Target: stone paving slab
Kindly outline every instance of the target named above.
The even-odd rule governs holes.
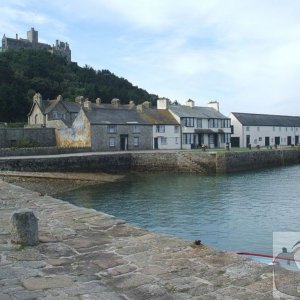
[[[68,203],[0,181],[0,299],[68,299],[89,300],[154,299],[159,300],[184,299],[273,299],[273,284],[272,267],[255,262],[236,255],[224,253],[205,246],[196,246],[190,241],[181,240],[170,236],[155,234],[139,228],[131,226],[112,216],[89,209],[76,207]],[[21,247],[10,242],[10,217],[12,212],[19,208],[32,208],[39,219],[39,235],[40,243],[34,247]],[[279,299],[292,299],[278,293],[274,295]]]

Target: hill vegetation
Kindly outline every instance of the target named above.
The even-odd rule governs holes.
[[[64,58],[50,54],[46,51],[40,50],[35,50],[24,49],[20,50],[12,50],[0,53],[0,122],[21,122],[27,120],[27,114],[31,107],[33,95],[37,92],[41,93],[44,99],[53,99],[60,95],[67,101],[74,101],[76,96],[83,96],[88,98],[92,101],[98,97],[105,103],[110,102],[112,98],[119,98],[122,103],[127,103],[132,99],[136,104],[147,100],[153,102],[157,99],[157,95],[151,95],[146,91],[131,84],[128,80],[119,77],[115,75],[108,70],[95,70],[90,66],[81,67],[74,63],[68,64]]]

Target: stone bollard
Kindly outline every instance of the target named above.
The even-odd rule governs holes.
[[[39,241],[38,236],[38,220],[32,210],[28,209],[21,209],[14,212],[11,217],[11,239],[12,243],[16,243],[25,246],[33,246],[37,245]]]

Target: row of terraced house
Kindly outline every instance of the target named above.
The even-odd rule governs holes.
[[[53,100],[43,100],[41,94],[36,94],[28,118],[28,126],[33,127],[56,127],[56,139],[58,147],[90,147],[95,151],[170,149],[224,148],[232,146],[241,147],[250,146],[293,145],[299,143],[300,123],[300,117],[241,113],[231,113],[229,117],[224,116],[219,110],[219,103],[215,101],[210,102],[204,107],[196,106],[194,101],[190,99],[183,105],[172,103],[167,98],[158,98],[156,107],[152,107],[151,102],[145,102],[136,106],[132,100],[127,104],[121,104],[120,99],[113,99],[110,104],[102,103],[99,97],[94,103],[79,96],[74,103],[65,101],[59,96]]]
[[[129,150],[174,149],[191,149],[203,147],[213,148],[222,147],[230,143],[230,119],[219,112],[219,102],[210,102],[207,107],[196,107],[194,101],[189,99],[185,105],[171,104],[168,99],[163,98],[157,99],[157,107],[152,107],[151,103],[147,101],[139,105],[135,105],[132,101],[127,104],[121,104],[119,99],[113,99],[110,104],[102,103],[99,98],[92,102],[82,97],[77,97],[75,102],[64,101],[60,95],[54,100],[43,100],[41,94],[36,94],[28,118],[28,126],[33,127],[56,127],[56,133],[57,145],[61,147],[90,147],[96,151]]]

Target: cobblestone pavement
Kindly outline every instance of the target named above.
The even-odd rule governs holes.
[[[80,299],[85,300],[96,299],[105,300],[132,299],[155,299],[159,300],[178,299],[273,299],[272,267],[247,260],[239,256],[220,252],[205,246],[196,246],[192,242],[153,233],[131,226],[116,218],[90,209],[79,208],[68,203],[0,181],[0,299]],[[30,208],[34,210],[39,219],[39,245],[34,247],[23,247],[10,243],[9,223],[12,212],[19,208]]]

